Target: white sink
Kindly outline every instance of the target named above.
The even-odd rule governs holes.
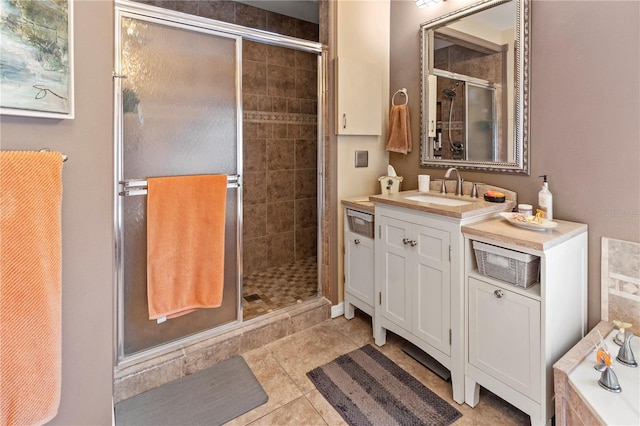
[[[472,204],[472,202],[461,200],[454,199],[435,196],[419,194],[403,197],[409,200],[429,203],[432,204],[436,204],[450,206],[461,206],[465,205]]]

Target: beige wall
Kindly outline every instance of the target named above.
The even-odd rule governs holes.
[[[0,145],[3,150],[36,150],[45,147],[61,151],[69,156],[63,170],[62,234],[62,394],[59,412],[50,424],[69,425],[111,424],[113,336],[113,240],[112,236],[113,220],[113,188],[112,89],[111,74],[113,67],[113,4],[109,1],[75,1],[74,5],[75,55],[75,86],[76,118],[72,120],[34,119],[3,116],[0,120]]]
[[[589,224],[589,326],[594,326],[600,318],[600,245],[602,236],[640,242],[640,77],[640,2],[610,1],[581,2],[577,1],[533,1],[531,12],[531,124],[530,128],[531,150],[530,176],[515,176],[462,171],[464,180],[486,182],[517,191],[521,202],[536,204],[541,173],[549,175],[550,188],[554,196],[554,217]],[[420,52],[418,26],[450,8],[459,6],[461,2],[447,2],[433,8],[417,9],[413,1],[395,0],[391,2],[390,91],[397,87],[408,87],[412,116],[419,116],[420,107],[419,92]],[[419,169],[417,151],[409,155],[390,154],[390,161],[404,178],[403,189],[417,188],[417,173],[427,173],[440,178],[444,173],[443,169]],[[419,122],[412,121],[412,132],[415,139],[419,139]]]

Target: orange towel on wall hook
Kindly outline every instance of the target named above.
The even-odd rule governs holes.
[[[61,392],[61,274],[62,268],[61,245],[62,155],[57,152],[0,151],[0,425],[22,425],[43,424],[57,416]]]

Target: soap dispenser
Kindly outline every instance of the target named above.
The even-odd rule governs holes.
[[[539,208],[543,213],[543,217],[548,220],[553,220],[553,198],[548,186],[547,175],[542,175],[538,177],[543,178],[543,182],[542,187],[538,195],[538,200]]]

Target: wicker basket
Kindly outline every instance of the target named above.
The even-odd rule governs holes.
[[[520,287],[526,288],[539,280],[540,258],[537,256],[507,249],[483,243],[477,241],[473,241],[473,247],[476,255],[476,259],[479,273],[483,275],[498,279]]]
[[[374,216],[370,214],[365,213],[354,210],[348,209],[347,213],[349,228],[351,231],[369,238],[374,238]]]

